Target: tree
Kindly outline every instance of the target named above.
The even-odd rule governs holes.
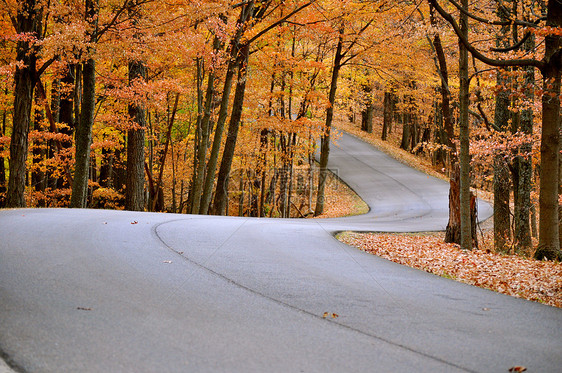
[[[128,130],[127,137],[127,170],[125,196],[125,208],[129,210],[138,211],[144,211],[144,156],[146,117],[145,112],[145,106],[142,98],[138,98],[128,106],[128,112],[132,122],[132,127]],[[134,87],[136,84],[141,85],[147,80],[147,70],[144,62],[142,56],[135,56],[128,62],[129,84]],[[136,13],[132,13],[132,25],[137,27],[140,8],[136,8]],[[142,43],[140,32],[134,34],[134,40],[138,43]]]
[[[76,128],[76,148],[74,178],[70,206],[76,208],[86,208],[88,191],[88,183],[90,160],[90,149],[92,138],[92,128],[94,120],[96,101],[96,73],[95,71],[96,63],[94,55],[95,51],[93,46],[88,49],[88,56],[82,67],[82,84],[83,90],[80,120]],[[88,34],[90,43],[94,44],[97,39],[98,25],[98,17],[99,11],[98,0],[86,0],[85,11],[86,19],[91,28]]]
[[[562,37],[556,30],[562,27],[562,9],[556,0],[549,0],[546,9],[546,20],[544,29],[538,29],[537,24],[518,20],[510,20],[508,21],[536,29],[535,33],[544,36],[544,55],[541,60],[525,58],[519,58],[502,60],[491,58],[478,50],[470,43],[453,18],[440,6],[436,0],[429,0],[436,9],[452,26],[460,41],[472,54],[476,58],[487,64],[500,67],[517,66],[525,67],[532,66],[540,70],[543,78],[541,156],[539,206],[540,210],[539,233],[539,245],[535,254],[536,258],[544,258],[553,259],[562,257],[560,249],[559,234],[558,199],[559,177],[559,161],[560,89],[562,62]],[[479,17],[472,15],[464,8],[459,6],[454,1],[448,0],[463,12],[466,16],[470,15],[480,21],[486,21]],[[489,21],[489,24],[502,25],[506,22],[498,21]]]
[[[18,4],[16,17],[12,17],[12,23],[17,33],[23,36],[17,43],[16,52],[16,60],[18,64],[16,68],[15,77],[13,123],[10,147],[9,177],[6,207],[25,207],[26,162],[28,151],[28,136],[30,125],[31,109],[33,101],[33,93],[36,80],[40,74],[37,70],[38,47],[34,43],[40,37],[39,33],[42,25],[42,16],[36,0],[21,0]]]

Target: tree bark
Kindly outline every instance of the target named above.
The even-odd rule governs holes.
[[[531,155],[532,145],[530,142],[525,142],[519,149],[519,156],[517,157],[518,175],[517,202],[515,206],[514,218],[515,222],[515,239],[516,249],[520,254],[529,255],[532,244],[531,238],[530,215],[531,204],[530,195],[532,187],[532,180],[533,172]],[[527,135],[532,135],[533,131],[533,112],[532,108],[526,108],[521,111],[520,131]],[[525,96],[529,102],[534,102],[534,88],[535,80],[534,69],[528,66],[525,70],[525,86],[524,90]],[[535,37],[531,36],[524,45],[524,49],[529,51],[534,49],[535,45]]]
[[[247,66],[249,54],[249,44],[245,43],[240,48],[238,68],[238,74],[232,112],[230,119],[228,132],[218,176],[213,208],[215,214],[224,215],[226,211],[226,206],[228,202],[228,181],[232,163],[242,114],[247,75]]]
[[[88,187],[88,183],[90,156],[90,149],[92,138],[92,128],[94,119],[96,102],[95,75],[95,61],[92,55],[94,51],[94,47],[90,47],[89,51],[90,55],[82,67],[82,101],[80,107],[80,118],[76,130],[76,144],[75,167],[73,185],[71,197],[70,207],[77,208],[82,208],[86,207]],[[97,32],[98,0],[86,0],[86,13],[87,21],[93,26],[93,30],[89,36],[90,42],[95,43],[97,36]]]
[[[83,71],[82,75],[83,81],[83,95],[82,99],[80,120],[76,129],[76,145],[75,166],[70,206],[74,208],[82,208],[86,207],[87,198],[90,154],[90,149],[92,138],[92,131],[95,109],[95,59],[89,58],[83,65]]]
[[[461,229],[461,248],[465,250],[472,249],[470,209],[470,166],[469,143],[469,120],[468,116],[469,98],[468,59],[468,52],[464,44],[459,43],[459,76],[460,80],[459,99],[460,106],[459,125],[460,155],[459,159],[460,167],[460,207]],[[468,16],[462,12],[460,16],[461,31],[467,39],[468,37]],[[468,0],[462,0],[462,7],[468,11]]]
[[[14,75],[15,81],[13,119],[13,123],[10,146],[10,157],[8,186],[6,207],[25,207],[26,164],[28,149],[28,138],[33,94],[36,78],[37,51],[30,41],[24,39],[17,42],[16,49],[16,60],[18,64]],[[26,0],[21,2],[21,6],[16,16],[16,32],[36,35],[41,23],[41,16],[36,8],[37,4],[36,0]]]
[[[494,155],[494,217],[494,247],[497,252],[507,252],[508,250],[506,246],[511,237],[510,212],[510,183],[508,166],[503,154]]]
[[[237,32],[230,42],[229,51],[229,60],[226,73],[224,80],[224,84],[217,122],[210,155],[208,161],[206,175],[200,205],[199,213],[204,215],[208,213],[212,198],[212,194],[222,139],[224,128],[228,113],[228,107],[233,78],[237,64],[241,37],[244,29],[243,25],[249,18],[253,8],[253,1],[246,5],[241,12],[237,22]]]
[[[135,127],[128,130],[127,137],[127,164],[125,196],[125,209],[133,211],[143,211],[145,203],[144,198],[144,186],[145,182],[144,173],[144,155],[146,116],[144,105],[138,102],[129,104],[128,110],[129,116],[134,123]],[[136,60],[129,62],[129,85],[139,79],[146,80],[147,76],[146,65],[141,61]]]
[[[545,38],[545,58],[546,66],[542,69],[544,93],[542,99],[542,109],[543,125],[541,139],[540,193],[539,200],[540,211],[539,216],[539,245],[534,256],[539,259],[562,259],[562,253],[560,249],[558,211],[559,173],[559,156],[560,146],[559,142],[560,120],[560,96],[562,53],[562,36],[551,34]],[[562,8],[557,1],[549,0],[547,10],[547,27],[562,27]]]
[[[458,164],[454,164],[452,167],[452,174],[450,179],[449,200],[449,219],[445,235],[445,242],[452,243],[461,244],[461,212],[460,189],[460,169]],[[470,210],[471,234],[472,247],[478,247],[477,233],[476,231],[477,213],[476,198],[474,194],[470,193],[470,201],[469,206]]]
[[[203,183],[205,179],[205,174],[207,151],[209,140],[209,128],[213,101],[215,93],[214,87],[215,77],[214,69],[211,69],[208,76],[203,115],[200,125],[200,131],[199,142],[197,150],[197,168],[193,180],[191,193],[193,195],[191,207],[191,213],[194,214],[200,213],[201,199],[201,195],[203,188]],[[218,50],[221,44],[219,39],[215,37],[214,45],[214,49]]]

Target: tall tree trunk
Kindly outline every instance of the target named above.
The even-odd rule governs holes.
[[[201,145],[202,137],[207,137],[209,132],[203,133],[202,128],[202,122],[204,114],[204,102],[203,83],[205,72],[204,59],[201,57],[196,57],[196,75],[195,73],[196,89],[197,115],[193,146],[193,169],[191,181],[191,186],[187,202],[189,211],[195,210],[197,214],[199,208],[200,196],[194,194],[195,185],[198,177],[199,154],[201,149]],[[197,199],[197,205],[196,210],[192,208]],[[204,151],[206,158],[206,147]],[[203,159],[203,166],[204,164],[205,159]],[[204,174],[204,166],[202,171]]]
[[[507,252],[506,244],[511,240],[510,207],[510,185],[507,156],[504,151],[498,151],[494,156],[493,166],[494,176],[493,188],[494,192],[494,247],[497,252]],[[497,73],[497,86],[499,90],[496,96],[495,106],[494,127],[499,131],[504,132],[508,131],[511,114],[509,109],[510,103],[510,90],[509,88],[511,81],[506,71],[500,70]],[[508,47],[510,43],[510,25],[502,27],[500,33],[496,38],[496,47]],[[504,3],[499,3],[496,12],[500,20],[508,20],[510,15],[510,10]]]
[[[465,250],[472,250],[472,235],[470,207],[470,166],[469,143],[469,120],[468,116],[469,98],[468,59],[468,52],[463,43],[459,42],[459,76],[460,80],[459,99],[460,106],[459,129],[460,151],[459,163],[460,165],[460,207],[461,229],[461,248]],[[465,13],[461,13],[460,18],[461,31],[464,35],[468,40],[468,17]],[[468,12],[468,0],[462,0],[461,5]]]
[[[92,138],[92,128],[94,119],[96,99],[95,94],[95,61],[93,57],[93,47],[89,50],[90,56],[83,65],[82,72],[82,100],[80,110],[80,118],[76,131],[76,148],[74,176],[70,207],[77,208],[82,208],[86,207],[88,187],[89,166],[90,158],[90,149]],[[97,20],[98,0],[86,0],[86,13],[87,21],[93,26],[93,30],[89,36],[90,42],[95,42],[97,37]]]
[[[136,126],[128,130],[127,135],[127,164],[125,196],[125,209],[133,211],[144,211],[144,186],[145,182],[144,173],[144,155],[146,116],[144,104],[136,102],[129,104],[128,110],[129,116]],[[129,62],[129,85],[133,84],[137,80],[146,80],[147,76],[146,65],[141,61],[136,60]]]
[[[14,76],[15,80],[13,120],[10,148],[9,176],[6,207],[25,207],[26,164],[28,149],[28,139],[33,93],[35,82],[37,55],[37,51],[30,41],[24,38],[18,41],[16,47],[16,61],[18,62]],[[16,25],[18,33],[36,34],[40,30],[41,16],[37,9],[37,0],[26,0],[21,2],[16,17]]]
[[[214,69],[210,69],[208,76],[203,115],[200,125],[200,131],[199,142],[196,155],[197,159],[197,168],[194,175],[191,192],[193,196],[191,207],[191,213],[194,214],[200,213],[201,199],[201,195],[203,188],[203,183],[205,179],[205,174],[207,150],[209,142],[209,132],[212,104],[215,93],[214,87],[215,77]],[[215,37],[214,45],[214,49],[218,50],[221,44],[219,39]]]
[[[515,227],[515,241],[517,252],[524,254],[529,254],[532,244],[531,238],[530,217],[531,202],[530,198],[530,194],[532,187],[532,178],[533,174],[531,154],[532,146],[531,142],[525,142],[519,149],[518,163],[518,195],[514,213]],[[529,102],[534,102],[534,88],[535,80],[534,69],[528,66],[525,70],[525,89],[524,87],[525,96]],[[532,108],[526,108],[521,111],[520,131],[525,134],[532,135],[533,129],[533,112]],[[528,51],[535,49],[535,40],[533,35],[524,43],[524,49]]]
[[[247,66],[249,54],[249,43],[244,43],[240,49],[238,68],[238,74],[232,112],[230,119],[228,132],[218,176],[213,208],[215,214],[224,215],[226,210],[226,206],[228,202],[228,181],[234,154],[242,114],[247,75]]]
[[[82,99],[80,120],[76,129],[76,145],[75,166],[70,206],[74,208],[82,208],[86,207],[88,187],[88,183],[90,156],[90,148],[92,140],[92,131],[95,109],[95,60],[90,58],[83,64],[83,95]]]
[[[321,147],[319,167],[320,168],[318,184],[316,205],[315,209],[314,216],[318,216],[322,214],[324,210],[325,196],[325,189],[327,177],[329,172],[327,168],[329,158],[330,146],[330,136],[334,110],[335,99],[339,74],[342,64],[343,56],[342,52],[343,44],[344,25],[342,24],[339,30],[339,35],[334,60],[330,85],[329,98],[329,105],[326,111],[326,119],[324,132],[321,138]]]
[[[546,66],[542,69],[544,93],[542,99],[542,109],[543,125],[541,139],[540,195],[539,200],[540,211],[539,216],[539,246],[535,254],[535,258],[562,259],[562,253],[560,249],[559,234],[558,205],[559,179],[559,156],[560,146],[559,142],[560,120],[560,97],[562,54],[562,36],[550,33],[545,39],[545,58]],[[557,1],[549,0],[547,7],[547,17],[546,26],[555,27],[562,27],[562,7]]]
[[[226,73],[224,80],[224,84],[218,118],[217,121],[211,151],[207,165],[206,175],[201,198],[199,214],[204,214],[208,213],[212,198],[212,194],[222,139],[224,128],[228,113],[228,107],[233,77],[237,66],[240,43],[240,39],[244,30],[243,25],[248,19],[252,11],[253,5],[253,0],[248,6],[241,11],[237,24],[237,32],[230,42],[229,51],[229,60]]]

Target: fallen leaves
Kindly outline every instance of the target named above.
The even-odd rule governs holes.
[[[335,319],[335,318],[339,317],[339,315],[335,313],[331,313],[325,312],[324,311],[323,318],[327,318],[330,317]]]
[[[77,307],[77,310],[90,311],[92,310],[92,308],[84,307]]]
[[[163,263],[167,264],[171,264],[173,262],[170,260],[164,260]]]
[[[443,242],[442,234],[414,235],[410,234],[363,234],[346,232],[338,237],[343,242],[375,255],[382,257],[391,261],[462,282],[496,291],[513,296],[539,302],[558,307],[562,307],[562,263],[535,260],[513,255],[500,255],[480,250],[462,251],[456,244],[447,244]]]

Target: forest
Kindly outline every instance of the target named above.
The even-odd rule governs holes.
[[[0,0],[0,207],[82,207],[182,213],[274,217],[305,217],[322,215],[329,186],[328,158],[336,127],[356,127],[425,160],[451,180],[450,217],[446,239],[471,250],[476,232],[473,188],[493,193],[495,249],[538,258],[562,260],[560,245],[560,90],[562,59],[562,6],[559,0],[419,0],[167,0]]]

